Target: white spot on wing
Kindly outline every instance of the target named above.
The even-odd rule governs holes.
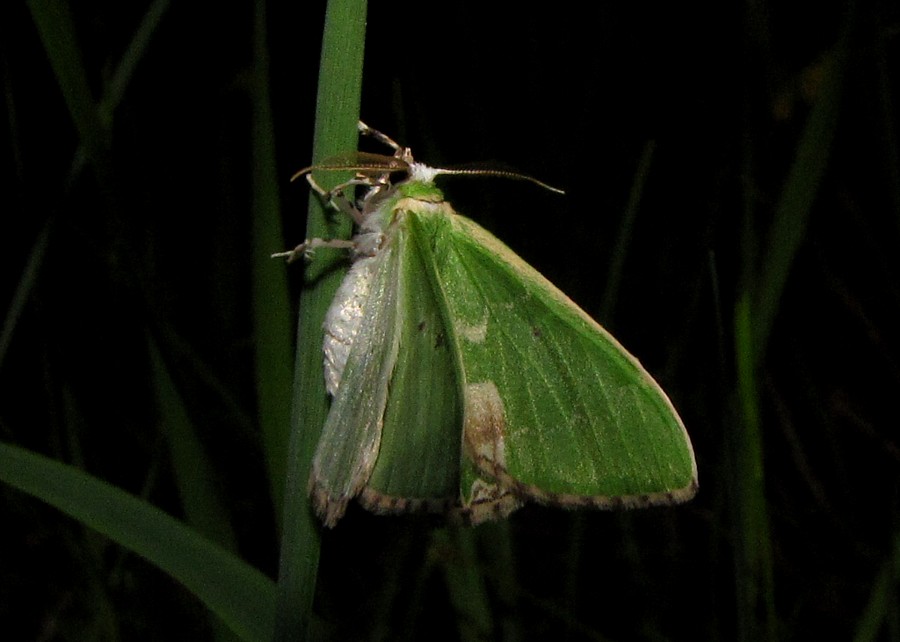
[[[486,338],[488,325],[487,315],[480,324],[471,325],[459,320],[456,321],[456,329],[461,337],[472,343],[480,344],[484,342]]]

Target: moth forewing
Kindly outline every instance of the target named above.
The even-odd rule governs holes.
[[[505,516],[522,504],[511,489],[480,473],[473,465],[467,435],[488,429],[494,419],[502,423],[502,408],[490,405],[487,395],[479,394],[482,386],[468,384],[460,346],[460,326],[453,315],[437,264],[436,251],[442,244],[442,234],[451,224],[456,214],[448,203],[434,197],[441,195],[431,186],[415,184],[398,204],[398,215],[402,217],[410,241],[409,245],[417,254],[418,268],[416,274],[423,290],[427,290],[429,301],[428,308],[441,324],[441,344],[447,349],[453,380],[445,382],[444,394],[456,396],[452,425],[441,424],[441,431],[455,450],[452,455],[433,464],[439,469],[443,469],[449,460],[454,462],[453,473],[454,486],[446,494],[445,508],[450,517],[458,521],[473,524]],[[433,425],[429,430],[432,440],[438,427]],[[444,421],[451,416],[447,412]]]
[[[410,201],[403,197],[394,205],[385,240],[399,256],[395,277],[398,282],[400,348],[396,366],[391,376],[390,395],[385,413],[381,450],[364,499],[367,507],[378,512],[422,511],[444,511],[457,501],[459,478],[459,429],[462,419],[462,402],[460,396],[460,375],[454,338],[449,334],[439,303],[440,297],[429,274],[433,269],[430,259],[413,237],[406,208]]]
[[[370,275],[364,296],[351,300],[336,298],[326,317],[333,320],[342,317],[341,307],[359,306],[360,322],[347,350],[346,362],[339,373],[332,373],[337,386],[313,461],[310,482],[310,490],[316,510],[327,526],[333,526],[343,514],[349,500],[357,495],[368,481],[378,456],[385,408],[389,394],[390,375],[396,363],[400,337],[399,331],[398,284],[395,278],[398,256],[389,245],[371,258]],[[332,336],[338,332],[332,327],[326,330],[326,335]]]

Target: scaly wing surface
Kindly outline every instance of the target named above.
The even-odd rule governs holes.
[[[565,295],[482,227],[461,216],[425,215],[412,217],[410,225],[422,239],[428,239],[449,319],[458,342],[464,381],[464,452],[474,464],[478,476],[492,478],[521,497],[563,506],[629,507],[684,502],[696,491],[696,466],[689,436],[668,397],[634,357]],[[464,474],[461,484],[464,496],[473,477]]]

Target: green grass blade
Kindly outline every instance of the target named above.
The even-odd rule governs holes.
[[[476,548],[474,531],[470,529],[454,528],[444,528],[434,532],[432,536],[432,546],[442,553],[439,557],[450,600],[455,612],[461,640],[482,640],[495,639],[493,617],[489,607],[490,603],[486,586],[481,572]]]
[[[868,602],[858,623],[854,637],[854,642],[873,642],[879,639],[878,634],[885,626],[885,622],[892,620],[896,622],[900,613],[897,602],[897,590],[900,585],[900,532],[894,535],[893,546],[873,583]]]
[[[111,183],[108,159],[109,135],[102,122],[89,86],[79,46],[76,40],[73,18],[67,2],[50,0],[30,0],[27,4],[55,75],[62,94],[82,144],[102,186],[107,186]]]
[[[809,217],[827,165],[839,115],[848,47],[846,33],[825,64],[823,72],[824,79],[800,141],[790,170],[777,205],[775,215],[765,246],[761,248],[762,268],[754,289],[754,347],[756,359],[764,354],[791,267],[805,235]]]
[[[121,101],[138,65],[143,58],[146,51],[151,43],[156,30],[169,8],[171,0],[154,0],[145,12],[142,20],[118,63],[109,83],[99,104],[99,113],[103,123],[108,126],[111,124],[113,112]]]
[[[736,531],[735,575],[738,606],[738,628],[742,640],[775,639],[774,575],[768,512],[764,491],[764,474],[763,447],[759,413],[758,383],[754,347],[754,320],[748,295],[737,302],[735,317],[735,353],[737,376],[736,416],[740,418],[740,427],[732,437],[733,485]]]
[[[147,11],[114,73],[106,92],[100,102],[99,108],[101,123],[107,126],[111,123],[113,112],[118,105],[133,75],[134,70],[141,59],[155,30],[169,6],[171,0],[155,0]],[[43,228],[34,244],[16,291],[0,332],[0,364],[3,363],[8,346],[25,303],[30,295],[36,276],[38,267],[42,261],[52,223],[52,218]],[[55,22],[47,4],[42,2],[34,2],[31,6],[33,14],[41,16],[41,23],[45,25],[44,29],[52,33],[53,29],[50,25]],[[82,141],[74,156],[69,179],[74,179],[83,168],[87,155],[86,140]],[[82,94],[86,89],[86,82],[73,80],[69,84],[82,88],[71,93]],[[70,75],[77,76],[77,70],[73,70]]]
[[[148,345],[151,362],[151,371],[158,404],[161,429],[168,445],[169,459],[187,523],[208,539],[229,551],[237,551],[237,543],[229,513],[219,493],[215,470],[199,438],[194,425],[189,416],[183,399],[155,341],[151,338]],[[235,635],[217,618],[210,618],[215,640],[223,641],[234,639]]]
[[[0,479],[14,487],[44,501],[145,558],[183,584],[240,636],[249,640],[267,640],[272,632],[275,588],[272,582],[260,572],[157,508],[79,470],[12,445],[0,443]]]
[[[8,349],[31,292],[37,280],[40,265],[45,256],[50,229],[50,223],[46,223],[41,230],[32,247],[3,321],[2,329],[0,329],[0,366],[4,363]]]
[[[322,373],[321,328],[325,313],[343,275],[341,254],[324,250],[317,253],[316,260],[306,266],[304,291],[300,301],[294,381],[294,395],[285,490],[282,545],[280,558],[278,608],[276,614],[276,640],[305,639],[312,619],[312,605],[318,568],[320,528],[311,510],[306,487],[313,453],[328,409]],[[365,35],[366,0],[329,0],[326,11],[319,79],[313,160],[356,148]],[[311,194],[306,238],[331,238],[349,235],[349,222],[338,220],[331,225],[319,200]]]
[[[268,255],[281,248],[284,242],[281,221],[278,172],[276,168],[274,130],[269,91],[269,63],[266,32],[265,3],[259,2],[257,6],[254,32],[255,62],[251,87],[253,110],[253,182],[253,240],[252,253],[253,315],[258,419],[266,458],[270,489],[277,520],[281,521],[290,420],[291,371],[290,367],[291,339],[290,301],[286,271],[281,263],[270,259]]]
[[[805,235],[809,216],[825,170],[838,116],[848,41],[844,35],[826,65],[825,79],[798,146],[795,157],[781,194],[766,242],[760,249],[761,267],[758,275],[752,269],[755,254],[749,232],[745,242],[745,287],[735,306],[735,360],[737,371],[736,405],[740,428],[733,436],[732,452],[734,459],[732,487],[735,497],[736,547],[735,560],[739,634],[743,639],[774,638],[776,631],[776,616],[774,590],[774,563],[770,544],[771,536],[764,490],[765,477],[762,434],[760,422],[758,368],[763,359],[791,266]]]
[[[149,346],[152,376],[161,418],[160,423],[167,442],[174,476],[187,522],[201,534],[228,550],[236,550],[236,539],[233,532],[228,512],[218,495],[214,469],[199,439],[188,414],[187,409],[156,343],[151,340]]]
[[[655,140],[649,140],[644,146],[630,191],[627,205],[622,217],[609,265],[599,318],[609,330],[618,297],[619,288],[621,284],[626,256],[631,245],[633,230],[651,166],[655,149]]]
[[[520,588],[517,575],[517,562],[513,548],[513,536],[508,519],[478,526],[474,533],[480,551],[483,567],[473,567],[470,572],[483,573],[497,605],[494,617],[496,624],[502,631],[502,639],[508,642],[515,642],[527,638],[522,629],[518,617]]]

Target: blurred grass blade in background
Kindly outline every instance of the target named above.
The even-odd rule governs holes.
[[[43,500],[123,546],[141,555],[183,584],[236,633],[248,640],[268,640],[273,629],[274,584],[260,572],[155,507],[115,487],[71,467],[8,444],[0,444],[0,480]]]

